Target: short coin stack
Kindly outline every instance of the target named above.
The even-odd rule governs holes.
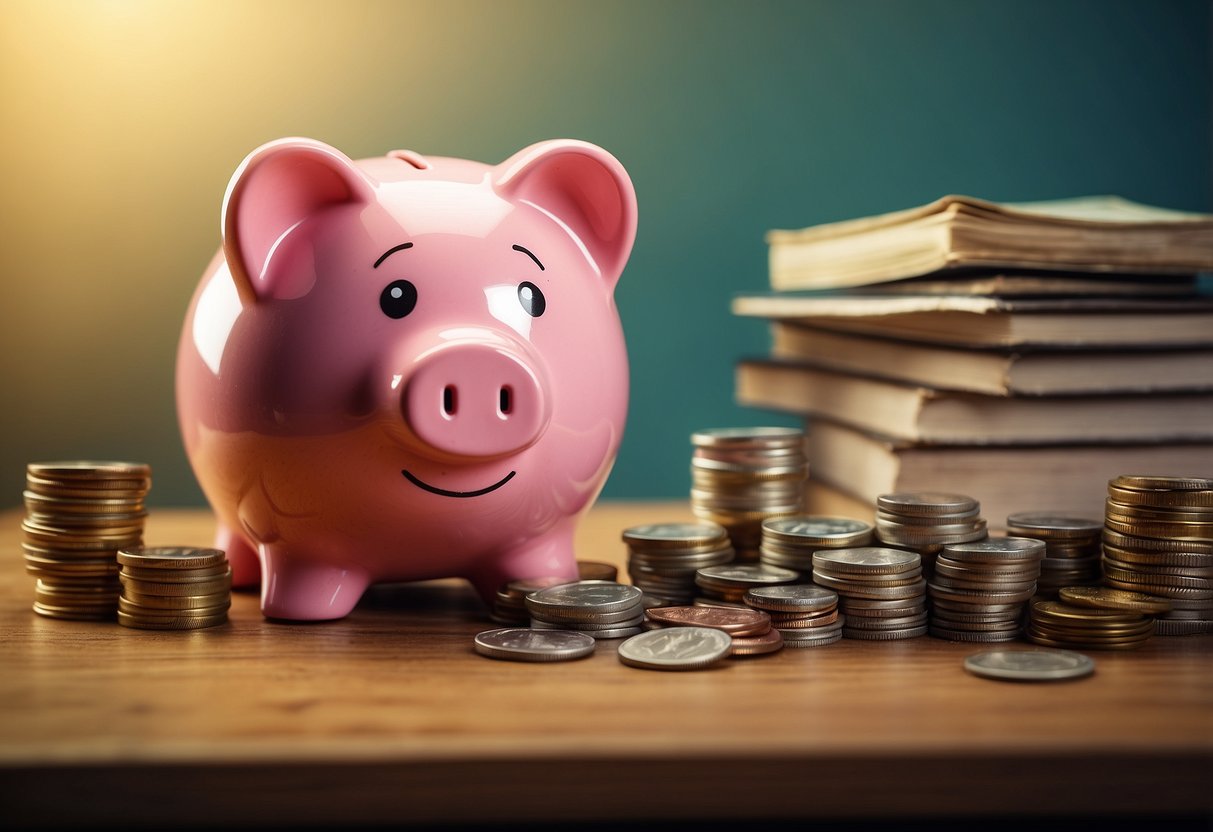
[[[922,577],[921,559],[917,553],[896,549],[877,547],[860,547],[850,549],[820,550],[813,555],[813,578],[815,583],[837,592],[844,620],[841,635],[846,638],[866,640],[901,640],[925,635],[927,631],[926,584]]]
[[[861,547],[871,543],[873,527],[865,522],[848,518],[826,516],[799,515],[763,521],[760,562],[765,565],[789,569],[799,572],[804,580],[810,581],[813,569],[812,556],[816,550]]]
[[[141,543],[146,512],[142,503],[150,487],[150,469],[145,463],[73,461],[30,464],[27,469],[27,488],[24,494],[26,513],[22,524],[24,556],[28,573],[36,576],[34,612],[50,618],[85,620],[114,620],[119,593],[117,549]]]
[[[139,547],[122,548],[117,554],[122,592],[118,600],[118,622],[125,626],[138,629],[171,630],[201,629],[225,623],[230,605],[231,571],[223,551],[216,549],[177,547]]]
[[[762,522],[772,517],[796,514],[802,510],[808,466],[803,450],[804,434],[800,429],[776,427],[704,429],[693,434],[691,505],[696,517],[724,525],[732,540],[738,562],[758,561]]]
[[[1007,516],[1007,532],[1008,536],[1037,539],[1045,542],[1045,555],[1040,565],[1040,575],[1037,581],[1037,597],[1054,600],[1063,586],[1097,586],[1100,581],[1100,539],[1103,526],[1100,521],[1054,515],[1047,512],[1023,512]]]
[[[838,594],[832,590],[813,585],[779,585],[748,589],[742,598],[748,606],[767,613],[773,626],[782,637],[784,644],[791,647],[811,647],[828,645],[839,641],[842,636],[843,620],[838,611]]]
[[[531,616],[531,628],[536,629],[579,631],[596,639],[610,639],[627,637],[640,633],[644,619],[643,596],[638,588],[610,581],[589,580],[556,585],[537,590],[525,596],[525,604]]]
[[[532,579],[522,579],[509,582],[498,589],[489,618],[494,622],[505,625],[529,625],[530,614],[526,607],[525,598],[530,593],[547,587],[570,583],[568,578],[541,577]]]
[[[1146,642],[1154,632],[1154,622],[1142,613],[1117,609],[1103,609],[1079,606],[1058,601],[1036,600],[1031,603],[1027,636],[1033,642],[1050,647],[1119,650],[1136,649]]]
[[[980,505],[975,499],[964,495],[927,492],[902,492],[878,496],[875,528],[878,541],[886,545],[914,551],[921,555],[924,575],[933,575],[934,558],[945,544],[982,540],[987,534],[986,521],[980,517]]]
[[[699,568],[730,563],[733,559],[734,551],[726,529],[718,524],[709,522],[652,524],[627,528],[621,535],[629,551],[627,569],[633,584],[644,593],[647,604],[654,606],[691,604],[696,594],[695,575]]]
[[[646,629],[659,629],[671,627],[705,627],[719,630],[731,636],[732,642],[731,655],[738,656],[766,655],[780,650],[784,645],[780,632],[772,628],[772,621],[768,613],[755,609],[682,606],[651,609],[647,613]]]
[[[728,564],[698,570],[695,581],[703,594],[694,603],[699,606],[744,607],[743,597],[746,591],[752,588],[796,583],[799,579],[799,574],[791,570],[757,564]]]
[[[1103,582],[1111,587],[1166,598],[1171,604],[1171,610],[1156,621],[1158,635],[1183,635],[1213,632],[1213,479],[1145,476],[1119,476],[1109,482],[1103,541]]]
[[[967,543],[951,544],[944,547],[936,562],[936,572],[929,585],[932,607],[930,631],[932,636],[953,641],[990,643],[1012,641],[1018,638],[1022,629],[1024,606],[1034,595],[1046,544],[1039,540],[1014,537],[1001,537]]]

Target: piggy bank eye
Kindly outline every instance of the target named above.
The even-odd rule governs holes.
[[[544,313],[546,306],[546,300],[540,289],[534,284],[530,282],[523,282],[518,287],[518,300],[527,314],[533,317],[539,317]]]
[[[396,280],[386,286],[380,296],[380,306],[385,315],[394,319],[399,319],[408,315],[416,307],[417,293],[415,286],[407,280]]]

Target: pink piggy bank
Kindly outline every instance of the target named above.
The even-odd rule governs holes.
[[[635,241],[636,201],[630,178],[614,156],[588,143],[561,140],[534,144],[496,166],[400,151],[356,163],[325,143],[285,138],[256,149],[235,172],[224,199],[222,246],[194,294],[179,345],[176,398],[185,447],[198,480],[220,520],[217,545],[227,551],[235,585],[260,585],[262,613],[279,619],[316,620],[345,617],[371,582],[466,576],[487,601],[506,580],[547,575],[576,578],[573,526],[599,493],[617,453],[627,412],[627,353],[612,293]]]

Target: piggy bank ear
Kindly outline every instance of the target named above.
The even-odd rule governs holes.
[[[279,244],[288,233],[307,218],[327,208],[345,203],[371,201],[374,184],[341,152],[321,142],[300,138],[287,138],[268,143],[253,151],[234,173],[225,196],[222,220],[223,250],[242,299],[249,301],[271,297],[292,297],[306,292],[311,276],[304,276],[289,268],[270,268]]]
[[[571,140],[556,140],[538,143],[522,150],[498,166],[495,187],[504,197],[531,203],[566,226],[582,246],[612,291],[629,256],[635,237],[637,221],[636,197],[632,183],[624,168],[610,153],[592,144]]]

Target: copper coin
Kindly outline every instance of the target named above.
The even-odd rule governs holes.
[[[731,655],[736,656],[743,656],[764,655],[779,651],[784,645],[784,639],[779,630],[772,628],[762,635],[743,637],[733,636]]]
[[[648,618],[668,626],[690,626],[707,627],[720,630],[734,636],[755,636],[768,631],[771,627],[770,615],[762,611],[745,608],[730,609],[714,607],[681,606],[652,609],[647,612]]]

